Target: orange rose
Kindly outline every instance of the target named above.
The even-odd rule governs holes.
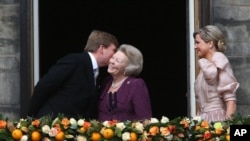
[[[184,125],[184,128],[188,128],[189,127],[189,123],[185,120],[183,120],[179,123]]]
[[[83,125],[83,126],[87,131],[91,125],[91,123],[86,121],[85,121]]]
[[[218,135],[222,135],[221,134],[223,130],[222,128],[217,128],[219,129],[215,129],[215,133]]]
[[[169,127],[161,127],[160,130],[162,136],[168,136],[170,133],[169,129],[167,128]]]
[[[195,125],[195,130],[199,130],[201,127],[197,125],[196,127]]]
[[[32,121],[32,125],[36,127],[39,127],[40,125],[40,121],[38,119],[34,119],[36,120]]]
[[[150,135],[154,136],[159,133],[159,127],[157,126],[152,126],[151,128],[150,126],[149,133]]]
[[[208,130],[209,126],[209,123],[206,121],[202,121],[201,126],[202,127],[207,128]]]
[[[2,129],[6,128],[7,122],[4,120],[0,120],[0,129]]]
[[[62,123],[65,129],[69,128],[70,122],[68,119],[69,118],[64,117],[61,122],[61,125]]]

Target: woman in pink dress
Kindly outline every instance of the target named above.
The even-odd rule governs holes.
[[[197,55],[199,58],[198,63],[200,70],[194,85],[196,102],[197,102],[197,115],[208,122],[223,121],[231,118],[231,117],[236,111],[236,91],[239,86],[239,84],[234,76],[232,69],[230,65],[229,61],[223,52],[225,51],[226,47],[226,43],[223,35],[219,28],[216,26],[211,25],[207,25],[199,30],[199,31],[194,33],[193,36],[195,40],[195,48]]]

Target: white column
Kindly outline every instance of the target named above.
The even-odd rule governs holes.
[[[195,10],[194,4],[194,0],[189,0],[189,54],[189,61],[190,59],[189,66],[189,75],[190,81],[189,79],[190,96],[189,100],[190,104],[190,114],[193,118],[196,114],[196,108],[195,97],[194,90],[195,72],[195,58],[194,41],[193,37],[194,27],[194,19],[195,21],[194,14],[194,8]]]
[[[33,57],[34,61],[32,62],[34,62],[33,67],[34,65],[34,84],[35,86],[39,79],[39,3],[38,1],[40,0],[34,0],[33,3],[33,21],[34,37],[34,59]]]

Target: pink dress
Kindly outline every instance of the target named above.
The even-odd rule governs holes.
[[[199,104],[200,110],[200,114],[201,118],[208,121],[209,122],[218,121],[222,121],[226,120],[226,108],[225,101],[234,100],[236,100],[236,96],[235,93],[239,86],[239,84],[233,74],[232,68],[231,67],[227,58],[223,53],[219,52],[215,52],[212,59],[212,62],[211,62],[204,58],[200,59],[198,62],[200,69],[199,75],[198,75],[194,84],[196,102]]]

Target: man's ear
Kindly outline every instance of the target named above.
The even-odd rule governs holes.
[[[101,54],[103,54],[104,49],[105,49],[104,45],[100,45],[98,49],[98,52]]]

